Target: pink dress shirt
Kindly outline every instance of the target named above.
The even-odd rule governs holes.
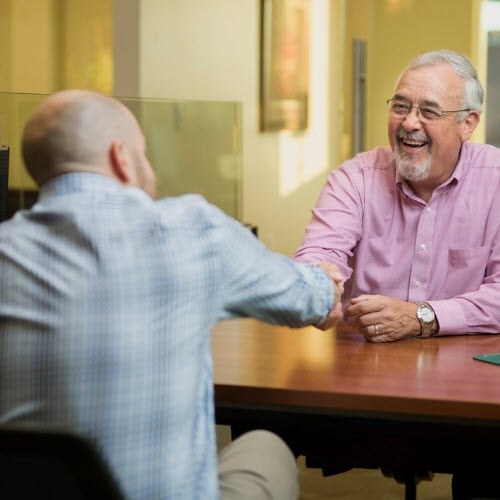
[[[346,279],[345,302],[361,294],[379,294],[413,302],[428,301],[434,309],[440,325],[439,334],[500,333],[500,149],[491,146],[464,142],[456,169],[452,176],[435,190],[428,204],[418,198],[396,172],[390,148],[379,148],[359,154],[331,172],[312,212],[313,216],[306,229],[304,241],[293,256],[296,261],[328,261],[338,265]]]

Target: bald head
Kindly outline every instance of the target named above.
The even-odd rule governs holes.
[[[111,146],[117,141],[124,144],[134,144],[142,134],[136,120],[127,108],[114,99],[96,92],[80,90],[65,90],[54,94],[45,99],[35,110],[25,127],[22,140],[22,153],[27,170],[39,186],[58,175],[79,171],[90,171],[114,177],[110,154]]]

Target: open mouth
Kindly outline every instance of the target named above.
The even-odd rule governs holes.
[[[428,145],[429,141],[426,139],[419,138],[418,140],[417,138],[403,137],[399,136],[399,139],[404,146],[409,148],[416,149],[424,147]]]

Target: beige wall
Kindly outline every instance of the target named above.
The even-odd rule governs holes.
[[[300,241],[312,207],[329,171],[351,152],[351,40],[364,37],[368,43],[366,148],[387,143],[385,100],[391,95],[396,77],[411,57],[425,50],[446,47],[467,53],[479,68],[481,80],[485,82],[485,38],[479,28],[480,0],[311,0],[317,15],[314,29],[312,85],[314,98],[310,129],[305,133],[260,133],[258,127],[259,99],[259,0],[35,0],[0,0],[0,91],[35,92],[46,93],[69,86],[80,86],[128,96],[238,101],[243,104],[243,218],[259,226],[261,240],[274,249],[290,255]],[[28,181],[13,172],[15,188]],[[112,32],[118,18],[123,31]],[[473,139],[482,141],[483,135],[481,127]]]
[[[0,0],[0,92],[48,94],[62,88],[77,87],[95,89],[109,94],[112,89],[112,0],[26,0]],[[0,142],[8,135],[11,151],[11,162],[9,174],[9,187],[15,189],[31,189],[36,186],[22,165],[19,148],[21,126],[31,109],[30,104],[35,104],[36,99],[25,98],[23,106],[13,105],[6,116],[0,116]]]
[[[109,93],[112,89],[112,0],[87,0],[83,2],[79,0],[0,0],[0,92],[49,93],[59,89],[77,86],[101,90]]]
[[[60,37],[58,50],[60,54],[59,88],[72,88],[77,87],[98,90],[107,94],[111,94],[113,90],[113,61],[112,38],[112,25],[113,13],[111,0],[58,0],[57,12],[60,22]]]
[[[58,78],[57,63],[57,42],[58,34],[54,0],[40,0],[35,2],[28,0],[0,0],[0,92],[49,93],[55,89]],[[6,136],[11,147],[11,167],[9,173],[9,187],[14,188],[33,188],[34,184],[24,168],[12,168],[13,165],[21,165],[19,146],[20,138],[20,130],[17,125],[22,110],[14,107],[5,115],[0,117],[0,142],[3,142]]]
[[[0,33],[4,79],[0,73],[1,91],[49,93],[61,88],[76,87],[92,88],[128,96],[238,101],[243,104],[243,219],[259,226],[260,238],[275,250],[290,254],[300,242],[314,202],[329,170],[338,163],[339,125],[343,110],[341,103],[343,61],[342,28],[341,14],[344,0],[312,0],[315,17],[312,82],[314,86],[310,127],[306,133],[260,133],[258,129],[259,97],[259,40],[260,0],[105,0],[80,1],[76,0],[0,0],[0,25],[7,28]],[[11,187],[32,187],[32,183],[24,172],[11,171]],[[119,16],[121,27],[129,26],[121,32],[114,33],[111,25]],[[114,50],[118,65],[113,74],[112,40],[121,44]],[[337,26],[330,35],[330,22]]]
[[[334,60],[332,75],[330,71],[332,57],[343,57],[341,31],[335,30],[330,34],[330,22],[338,24],[340,1],[312,0],[313,10],[316,14],[314,50],[319,56],[313,62],[312,72],[316,84],[310,129],[305,133],[259,133],[259,40],[260,0],[212,0],[206,3],[195,0],[141,0],[140,5],[140,18],[139,91],[141,97],[163,97],[188,99],[240,101],[243,105],[243,219],[257,225],[262,241],[277,251],[290,255],[300,242],[313,205],[329,170],[336,161],[338,141],[329,143],[332,102],[339,109],[340,95],[332,96],[332,87],[336,93],[340,92],[339,86],[330,85],[330,79],[341,80],[342,60]],[[335,119],[339,111],[332,111]]]
[[[54,5],[54,0],[0,0],[0,91],[35,92],[49,93],[55,88],[56,72],[56,45],[57,33],[55,28]]]

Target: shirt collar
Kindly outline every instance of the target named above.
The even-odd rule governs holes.
[[[455,183],[459,182],[461,178],[465,175],[467,168],[468,163],[467,159],[469,155],[469,149],[468,140],[462,143],[458,161],[454,171],[450,177],[438,187],[445,186],[453,182]],[[395,172],[396,170],[395,182],[396,186],[399,190],[403,192],[403,184],[405,182],[400,175],[394,164]]]
[[[111,178],[101,174],[88,172],[77,172],[60,175],[50,180],[41,187],[40,191],[39,200],[43,201],[51,197],[85,192],[94,194],[98,196],[102,193],[108,193],[125,189],[136,192],[140,195],[149,196],[138,188],[124,188],[116,181]]]

